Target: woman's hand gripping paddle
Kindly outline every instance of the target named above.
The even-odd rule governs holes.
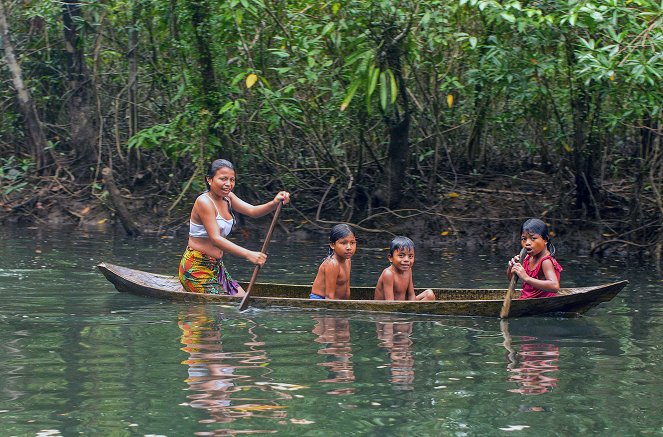
[[[251,278],[245,294],[241,302],[239,307],[239,311],[244,311],[248,306],[249,300],[249,296],[256,279],[261,266],[258,263],[255,267]],[[261,252],[266,254],[268,246],[270,242],[274,228],[281,210],[283,203],[284,202],[280,201],[275,212],[270,226],[266,237],[262,247]]]
[[[502,308],[500,314],[500,318],[508,318],[509,314],[512,297],[514,290],[518,277],[513,271],[512,275],[507,292],[504,299]],[[519,262],[522,264],[527,253],[527,249],[523,248],[520,253],[519,258]]]

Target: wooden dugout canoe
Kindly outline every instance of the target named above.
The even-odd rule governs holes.
[[[433,302],[391,301],[373,301],[374,287],[351,287],[352,300],[309,300],[310,285],[299,285],[268,283],[256,283],[251,293],[250,305],[257,308],[289,307],[388,313],[403,313],[433,315],[472,316],[499,317],[506,289],[463,289],[433,288],[438,300]],[[119,292],[126,292],[137,295],[187,302],[241,303],[240,297],[184,292],[178,277],[151,273],[102,262],[97,267]],[[562,289],[557,297],[512,301],[509,317],[530,316],[551,313],[583,313],[602,302],[607,302],[617,295],[628,283],[626,280],[602,285]]]

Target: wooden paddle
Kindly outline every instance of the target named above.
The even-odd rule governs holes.
[[[514,272],[512,275],[507,292],[505,296],[502,308],[500,314],[500,318],[508,318],[512,297],[514,290],[518,277]],[[520,253],[519,258],[521,265],[527,253],[527,249],[523,248]]]
[[[261,266],[257,264],[254,269],[252,276],[249,283],[245,294],[241,302],[239,307],[239,311],[244,311],[248,306],[249,300],[249,296],[256,279]],[[272,236],[273,231],[275,226],[283,204],[282,200],[278,205],[276,209],[270,226],[261,250],[262,253],[266,253],[269,244]]]

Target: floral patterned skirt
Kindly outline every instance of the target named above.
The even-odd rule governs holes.
[[[227,295],[233,295],[237,294],[240,287],[237,281],[233,280],[225,268],[222,259],[209,256],[199,251],[187,247],[182,257],[179,268],[179,278],[185,291],[190,292]]]

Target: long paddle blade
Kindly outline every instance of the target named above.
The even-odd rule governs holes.
[[[511,278],[507,292],[505,296],[502,308],[500,314],[501,319],[508,318],[509,314],[512,297],[514,290],[518,277],[514,272]],[[521,265],[527,253],[527,249],[523,248],[520,253],[519,258]]]
[[[256,279],[261,266],[258,263],[255,267],[251,278],[245,294],[241,302],[239,307],[239,311],[243,311],[247,309],[249,302],[249,296]],[[261,250],[262,253],[266,253],[271,239],[272,235],[274,229],[283,204],[283,202],[279,202],[271,223],[267,234]]]

